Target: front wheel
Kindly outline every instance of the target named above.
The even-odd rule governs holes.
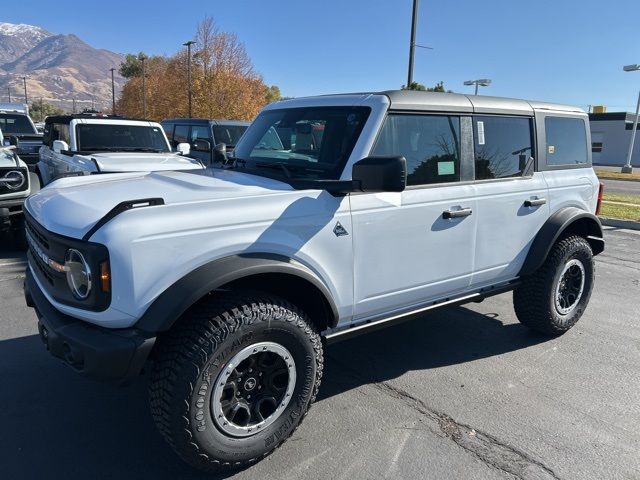
[[[158,341],[158,349],[151,377],[150,394],[151,413],[161,433],[178,454],[189,464],[204,471],[219,471],[244,467],[266,456],[287,439],[302,421],[317,393],[322,373],[323,357],[320,337],[313,325],[299,309],[277,297],[248,293],[229,297],[201,302],[186,313],[174,328]]]
[[[515,312],[521,323],[538,332],[554,336],[561,335],[572,327],[580,319],[588,304],[592,291],[595,271],[592,250],[588,242],[582,236],[569,236],[557,242],[552,248],[542,267],[532,275],[526,278],[519,287],[515,289],[513,295]]]

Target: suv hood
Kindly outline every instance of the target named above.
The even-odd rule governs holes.
[[[49,231],[73,238],[81,238],[103,217],[119,203],[126,201],[155,198],[162,198],[166,205],[196,202],[210,202],[241,197],[255,197],[280,194],[293,191],[292,186],[277,180],[236,171],[207,169],[190,172],[170,172],[130,173],[68,177],[57,180],[30,197],[25,204],[29,214]]]
[[[104,152],[84,156],[89,160],[94,159],[98,165],[101,172],[107,172],[111,173],[120,172],[149,171],[178,170],[203,169],[205,167],[198,161],[191,158],[171,153]]]

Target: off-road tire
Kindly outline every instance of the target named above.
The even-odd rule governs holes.
[[[519,287],[514,290],[513,299],[516,316],[521,323],[535,331],[552,336],[561,335],[571,328],[581,317],[588,304],[592,292],[595,269],[592,250],[586,239],[580,236],[568,236],[555,243],[544,263],[534,274],[525,278]],[[555,303],[556,289],[565,265],[573,259],[578,260],[584,268],[584,285],[581,296],[571,311],[564,315],[560,314]]]
[[[282,444],[299,425],[316,397],[320,385],[323,367],[323,354],[320,336],[317,329],[302,311],[279,297],[254,292],[241,292],[210,296],[187,311],[171,330],[159,338],[150,380],[150,409],[157,427],[164,438],[184,461],[198,469],[210,472],[241,469],[265,457]],[[296,381],[291,399],[275,422],[254,435],[247,437],[234,437],[222,431],[213,419],[211,397],[219,378],[225,371],[226,363],[248,346],[264,341],[277,342],[289,350],[295,362]]]

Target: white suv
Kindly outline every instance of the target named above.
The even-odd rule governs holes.
[[[269,104],[253,122],[221,169],[190,172],[127,173],[109,178],[65,178],[26,201],[30,254],[25,289],[26,302],[36,309],[41,336],[51,353],[78,371],[94,378],[120,381],[149,370],[151,410],[160,431],[183,460],[206,471],[241,467],[263,458],[293,433],[317,395],[323,368],[323,343],[417,316],[432,308],[474,301],[512,289],[517,318],[533,330],[559,336],[575,324],[586,309],[594,282],[593,256],[604,250],[603,232],[596,213],[601,188],[592,168],[587,114],[573,107],[510,99],[408,91],[301,98]]]
[[[177,145],[178,154],[172,152],[164,131],[158,123],[92,114],[48,116],[44,125],[43,145],[40,149],[40,160],[37,164],[36,171],[44,186],[61,177],[103,173],[143,171],[182,170],[203,169],[204,165],[197,160],[183,156],[189,153],[189,143]]]

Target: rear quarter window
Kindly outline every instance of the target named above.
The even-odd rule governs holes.
[[[588,163],[586,124],[584,120],[579,118],[548,116],[545,119],[546,145],[546,162],[548,166],[572,166]]]

